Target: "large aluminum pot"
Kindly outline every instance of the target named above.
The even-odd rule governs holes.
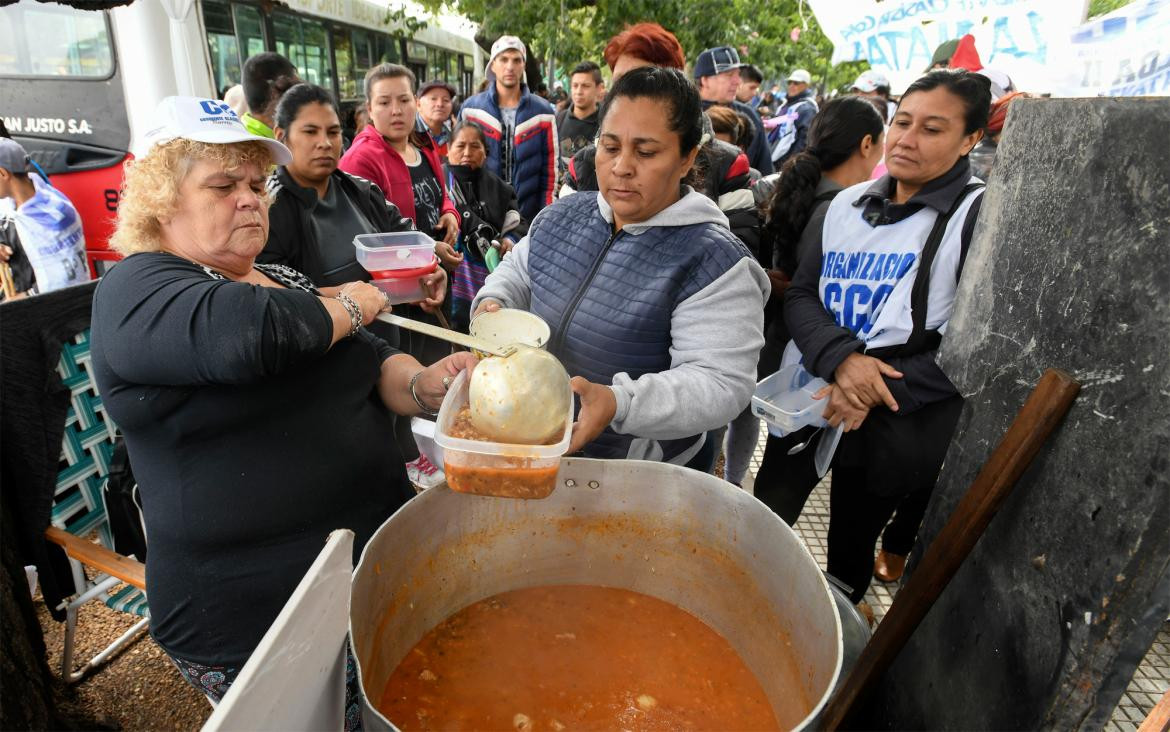
[[[371,538],[355,571],[351,595],[350,633],[364,697],[378,701],[393,670],[426,632],[462,608],[494,594],[526,587],[557,584],[591,584],[629,589],[666,600],[694,614],[726,638],[760,682],[781,724],[791,728],[808,727],[824,704],[839,675],[842,662],[842,626],[826,580],[802,542],[787,525],[755,498],[715,477],[668,464],[636,461],[604,461],[572,458],[561,462],[556,492],[544,500],[517,500],[457,494],[445,488],[427,490],[399,510]],[[367,729],[392,729],[390,722],[367,703],[363,713]]]

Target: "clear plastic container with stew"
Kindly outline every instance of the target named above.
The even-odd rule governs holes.
[[[426,292],[419,279],[437,270],[438,260],[434,250],[434,240],[418,231],[404,231],[358,235],[353,240],[357,262],[372,275],[372,283],[389,296],[391,304],[417,302],[426,298]]]
[[[572,422],[572,395],[567,382],[569,407],[562,432],[551,436],[549,444],[509,444],[468,438],[468,416],[470,371],[465,370],[456,377],[443,401],[436,423],[435,443],[443,449],[445,475],[449,487],[458,492],[500,497],[535,499],[547,497],[554,490],[561,457],[567,452],[570,441]]]

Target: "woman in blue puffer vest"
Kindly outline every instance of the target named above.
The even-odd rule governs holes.
[[[748,404],[755,385],[757,355],[763,343],[763,306],[769,291],[768,277],[745,246],[729,231],[727,218],[710,199],[682,184],[695,161],[702,135],[702,109],[698,92],[684,74],[674,69],[644,66],[620,77],[602,107],[596,159],[599,191],[579,193],[560,199],[537,215],[528,232],[485,283],[474,303],[475,313],[505,307],[525,309],[543,318],[552,328],[549,350],[564,363],[582,403],[569,450],[593,457],[647,459],[686,464],[702,448],[705,431],[725,425]]]

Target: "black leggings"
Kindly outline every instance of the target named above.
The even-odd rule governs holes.
[[[921,519],[933,489],[929,487],[906,496],[887,497],[876,495],[867,490],[864,468],[834,466],[832,475],[830,501],[830,522],[828,536],[827,571],[852,589],[850,599],[854,604],[862,600],[870,584],[874,567],[874,550],[879,536],[897,509],[900,515],[886,531],[882,546],[886,551],[901,555],[908,554],[913,545]]]
[[[905,496],[882,498],[865,491],[863,470],[834,467],[829,512],[829,573],[851,587],[860,587],[853,602],[859,602],[869,586],[869,578],[873,570],[873,549],[881,533],[883,550],[904,557],[910,553],[930,500],[931,489],[920,490]],[[755,495],[790,526],[794,526],[819,480],[813,460],[816,450],[816,441],[793,456],[787,452],[813,435],[815,428],[807,428],[779,438],[770,434],[756,481]]]
[[[808,427],[780,438],[769,434],[760,468],[755,479],[754,495],[791,526],[795,524],[808,498],[820,479],[817,475],[814,462],[816,443],[812,443],[795,455],[787,455],[788,450],[811,437],[816,429],[812,427]]]

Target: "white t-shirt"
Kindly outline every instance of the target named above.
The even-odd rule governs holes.
[[[6,199],[6,210],[1,215],[14,221],[21,246],[34,271],[37,292],[43,293],[88,281],[90,274],[86,261],[84,236],[80,217],[69,199],[35,174],[30,176],[36,190],[35,195],[17,208],[10,199]]]

